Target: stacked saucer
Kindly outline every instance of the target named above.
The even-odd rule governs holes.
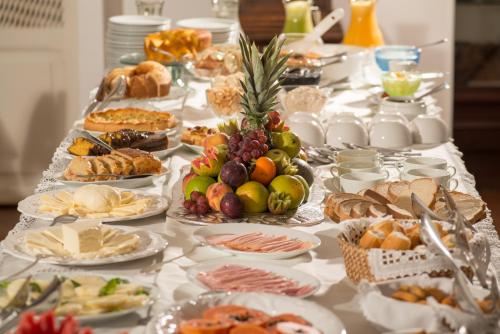
[[[105,47],[105,58],[106,68],[110,69],[116,67],[121,66],[119,59],[123,55],[131,53],[144,53],[144,37],[148,34],[163,30],[169,29],[171,21],[170,19],[158,16],[124,15],[110,17],[108,22]]]
[[[217,18],[191,18],[178,21],[177,26],[181,28],[194,29],[201,29],[209,31],[212,33],[212,44],[236,43],[238,39],[239,29],[239,25],[238,21],[229,19]]]

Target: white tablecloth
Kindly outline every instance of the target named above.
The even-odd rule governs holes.
[[[198,227],[185,225],[168,218],[163,214],[143,220],[128,222],[122,225],[138,227],[162,233],[169,244],[164,253],[154,257],[132,262],[92,268],[67,268],[41,264],[32,269],[32,272],[43,271],[88,270],[109,274],[132,276],[149,283],[156,281],[162,293],[161,300],[154,309],[157,313],[167,304],[194,296],[203,291],[186,279],[186,268],[194,263],[228,255],[199,246],[185,258],[181,255],[191,250],[193,243],[191,236]],[[307,272],[317,277],[321,283],[321,289],[309,299],[327,307],[338,315],[350,333],[376,333],[380,332],[362,316],[357,305],[356,288],[346,277],[341,253],[334,238],[337,232],[337,225],[328,221],[315,226],[297,228],[316,234],[322,241],[321,246],[309,254],[292,259],[276,261],[281,265],[290,266]],[[461,154],[451,142],[438,147],[422,151],[424,155],[441,157],[457,168],[457,177],[459,181],[459,190],[478,196],[474,186],[474,179],[466,170],[461,158]],[[185,147],[176,151],[170,160],[165,162],[174,171],[169,180],[162,179],[146,190],[149,192],[168,196],[181,190],[173,187],[179,177],[180,169],[195,157],[195,153]],[[204,110],[204,84],[192,83],[195,93],[188,101],[188,107],[184,115],[185,125],[204,124],[213,125],[217,121]],[[122,329],[132,329],[131,332],[142,332],[144,328],[137,325],[138,321],[144,314],[136,314],[105,323],[92,324],[97,333],[117,333]],[[63,157],[67,141],[56,150],[53,162],[44,175],[37,191],[44,191],[58,186],[53,178],[56,173],[61,171],[65,164]],[[478,224],[478,228],[487,234],[492,245],[493,263],[500,269],[500,243],[490,218]],[[3,251],[0,255],[0,276],[5,276],[24,266],[28,262],[12,257]],[[31,219],[23,216],[20,222],[10,233],[15,234],[32,226],[42,226],[49,223]],[[139,270],[145,266],[157,261],[166,261],[159,275],[140,275]],[[348,91],[337,94],[331,103],[342,109],[341,101],[353,97],[353,92]],[[351,106],[347,110],[352,111]]]

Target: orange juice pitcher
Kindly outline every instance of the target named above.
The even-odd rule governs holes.
[[[379,27],[376,16],[376,0],[351,0],[351,19],[349,27],[343,41],[346,44],[368,47],[383,45],[384,43],[383,37]]]

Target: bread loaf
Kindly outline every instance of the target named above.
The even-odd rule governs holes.
[[[151,98],[167,96],[169,94],[172,81],[170,73],[164,66],[154,61],[145,61],[135,66],[129,66],[122,68],[116,68],[109,72],[105,78],[104,82],[105,86],[104,90],[106,94],[113,90],[118,83],[122,75],[125,77],[127,85],[125,95],[130,98],[139,98],[137,99]]]

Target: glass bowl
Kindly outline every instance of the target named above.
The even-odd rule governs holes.
[[[389,66],[391,61],[414,61],[417,65],[419,62],[421,49],[414,46],[398,45],[389,45],[375,48],[375,59],[377,64],[381,70],[385,71],[389,71]]]
[[[402,97],[411,96],[417,91],[419,87],[421,82],[421,78],[420,74],[412,72],[387,72],[382,75],[382,83],[384,90],[389,96],[394,97]]]

